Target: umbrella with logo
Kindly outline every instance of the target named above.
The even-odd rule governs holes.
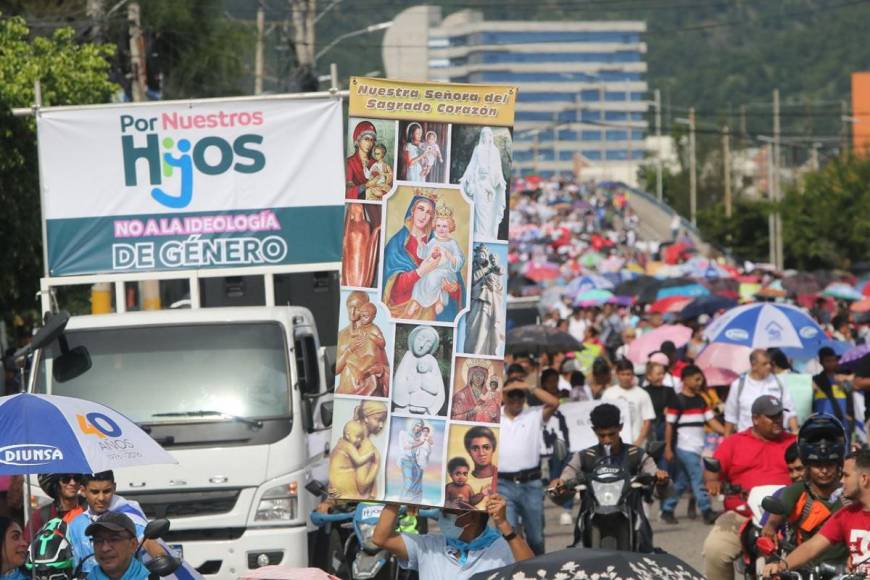
[[[99,403],[69,397],[23,393],[0,398],[0,475],[55,473],[94,473],[123,467],[178,462],[129,418]]]
[[[828,341],[821,327],[802,309],[788,304],[764,302],[744,305],[731,309],[715,320],[704,332],[704,337],[711,342],[739,345],[752,348],[791,347],[806,349],[818,348]]]
[[[649,554],[633,552],[596,549],[580,549],[570,548],[511,564],[498,569],[475,574],[470,580],[563,580],[616,579],[621,578],[627,580],[702,580],[704,576],[676,557],[666,553],[657,553]]]

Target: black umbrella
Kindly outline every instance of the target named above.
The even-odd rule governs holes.
[[[636,278],[624,281],[617,285],[613,291],[614,295],[623,296],[632,296],[637,297],[644,288],[651,286],[658,287],[660,280],[654,277],[645,275],[642,275]]]
[[[716,295],[705,296],[697,297],[685,306],[680,313],[680,318],[684,320],[690,320],[698,317],[704,314],[711,316],[721,310],[728,310],[738,305],[737,302],[732,299]]]
[[[784,289],[797,295],[806,294],[815,294],[822,291],[824,287],[814,275],[809,273],[801,272],[785,278],[781,281]]]
[[[679,559],[667,553],[645,554],[632,552],[576,548],[570,548],[520,562],[498,569],[474,575],[471,580],[515,580],[522,577],[531,580],[576,580],[594,578],[619,578],[623,580],[704,580],[702,575]]]
[[[639,303],[654,303],[658,298],[659,289],[666,288],[695,285],[699,284],[695,280],[685,277],[656,280],[657,284],[651,284],[646,286],[637,297]]]
[[[506,336],[506,352],[510,354],[533,354],[566,352],[583,350],[583,346],[574,337],[567,333],[551,327],[540,325],[527,325],[511,329]]]

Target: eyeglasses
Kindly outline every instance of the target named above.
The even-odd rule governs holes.
[[[97,547],[103,544],[118,545],[124,542],[131,540],[133,537],[128,535],[124,536],[115,535],[111,536],[93,537],[92,540],[94,547]]]
[[[64,474],[59,477],[59,481],[62,483],[74,482],[79,483],[81,482],[81,475],[77,474]]]

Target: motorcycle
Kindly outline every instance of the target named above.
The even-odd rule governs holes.
[[[643,511],[642,501],[645,497],[650,498],[656,477],[644,473],[633,477],[622,467],[598,461],[588,476],[581,474],[577,479],[565,482],[566,488],[580,491],[582,496],[580,510],[576,522],[574,546],[581,544],[585,547],[639,552],[652,550],[651,531]],[[551,488],[547,491],[552,495],[558,494],[559,490]]]
[[[314,511],[310,515],[311,523],[319,527],[330,527],[334,524],[338,529],[328,529],[329,545],[329,561],[327,571],[342,578],[357,580],[394,580],[404,575],[410,578],[411,572],[400,570],[397,560],[391,553],[373,544],[372,537],[384,506],[380,504],[359,502],[352,510],[326,514]],[[417,517],[437,519],[440,510],[436,509],[419,510],[415,516],[405,513],[400,517],[399,530],[405,533],[416,533]],[[313,482],[306,486],[309,492],[321,495],[325,491],[321,483]],[[353,532],[343,534],[339,530]]]

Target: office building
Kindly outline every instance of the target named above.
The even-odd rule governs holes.
[[[383,56],[388,78],[453,82],[512,84],[519,88],[513,148],[514,170],[517,175],[560,175],[615,179],[635,185],[637,170],[646,155],[648,96],[647,92],[644,33],[647,25],[639,21],[486,21],[480,11],[464,10],[442,18],[440,7],[418,6],[399,13],[384,38]]]

